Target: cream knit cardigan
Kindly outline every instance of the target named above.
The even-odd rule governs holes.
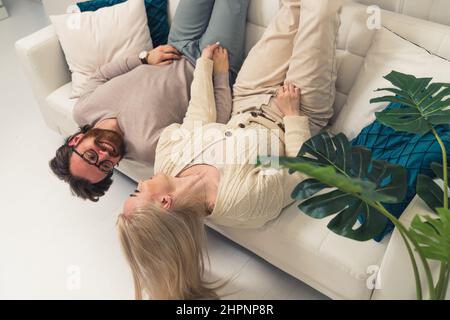
[[[233,116],[226,125],[216,123],[216,109],[212,82],[213,60],[200,58],[197,62],[191,89],[191,98],[186,115],[182,124],[173,124],[163,130],[156,149],[155,172],[162,172],[171,176],[176,176],[198,155],[210,145],[218,141],[230,138],[230,133],[239,128],[239,124],[245,124],[247,128],[259,128],[263,126],[269,129],[273,129],[274,124],[260,117],[256,119],[247,113]],[[214,210],[208,218],[213,222],[221,225],[246,228],[258,228],[279,215],[284,207],[292,203],[291,193],[296,185],[307,177],[297,173],[291,175],[285,170],[273,170],[269,175],[266,170],[251,163],[249,157],[234,164],[226,164],[222,167],[219,188]],[[288,156],[296,156],[302,144],[310,138],[308,118],[301,116],[288,116],[283,119],[285,127],[285,133],[281,133],[278,137],[281,142],[282,152]],[[199,124],[203,132],[214,129],[217,134],[213,140],[206,134],[198,134]],[[237,154],[241,157],[249,152],[249,148],[258,148],[254,145],[250,145]]]

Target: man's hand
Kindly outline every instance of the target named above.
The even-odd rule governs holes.
[[[295,86],[296,85],[286,83],[286,84],[278,89],[277,94],[277,100],[279,108],[281,112],[284,116],[299,116],[303,115],[300,110],[300,102],[301,96],[300,89]]]
[[[201,57],[203,58],[207,58],[208,59],[213,60],[214,51],[218,48],[219,48],[220,44],[218,43],[214,43],[216,44],[209,45],[203,49]]]
[[[228,53],[226,49],[222,47],[218,47],[214,52],[213,54],[214,68],[214,74],[218,75],[221,74],[228,74],[229,70],[229,58]]]
[[[178,60],[181,59],[181,53],[174,47],[170,45],[162,45],[148,52],[147,59],[148,64],[153,65],[157,65],[159,66],[172,64],[174,60]]]

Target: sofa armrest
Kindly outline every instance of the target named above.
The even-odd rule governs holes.
[[[61,47],[53,26],[50,25],[26,37],[19,40],[15,43],[16,50],[30,82],[39,107],[42,114],[47,125],[55,131],[59,131],[57,126],[52,119],[46,100],[48,95],[58,88],[71,81],[71,74]]]
[[[374,291],[371,299],[378,300],[411,300],[416,299],[416,286],[411,261],[400,233],[395,228],[388,245],[379,270],[378,287]],[[423,201],[420,197],[416,196],[402,215],[400,221],[408,228],[416,215],[437,217]],[[416,253],[416,260],[419,266],[423,297],[425,299],[429,299],[428,288],[426,282],[425,273],[421,265],[420,259]],[[439,274],[439,263],[435,261],[431,261],[430,266],[434,279],[437,279]],[[449,290],[446,297],[450,297],[450,289]]]

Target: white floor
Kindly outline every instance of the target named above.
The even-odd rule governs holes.
[[[31,0],[3,0],[10,16],[0,22],[0,196],[0,299],[133,299],[132,279],[128,267],[122,256],[115,232],[115,222],[123,201],[134,187],[134,183],[120,174],[115,177],[115,182],[107,195],[99,203],[95,204],[72,197],[67,187],[49,172],[48,162],[63,139],[47,128],[41,118],[30,87],[15,54],[14,41],[48,24],[41,3]],[[229,286],[239,291],[227,298],[240,299],[327,299],[322,294],[282,272],[251,253],[214,232],[209,230],[209,250],[214,273],[227,277],[238,276]]]

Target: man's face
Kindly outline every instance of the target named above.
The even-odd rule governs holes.
[[[69,166],[71,174],[77,177],[83,178],[94,184],[99,182],[105,178],[109,172],[103,172],[100,168],[114,167],[121,159],[124,155],[125,151],[125,144],[122,136],[114,131],[94,128],[89,130],[86,134],[78,134],[69,141],[69,146],[74,147],[76,151],[72,153]],[[95,163],[96,165],[90,164],[89,162]],[[79,156],[84,154],[84,157]]]

